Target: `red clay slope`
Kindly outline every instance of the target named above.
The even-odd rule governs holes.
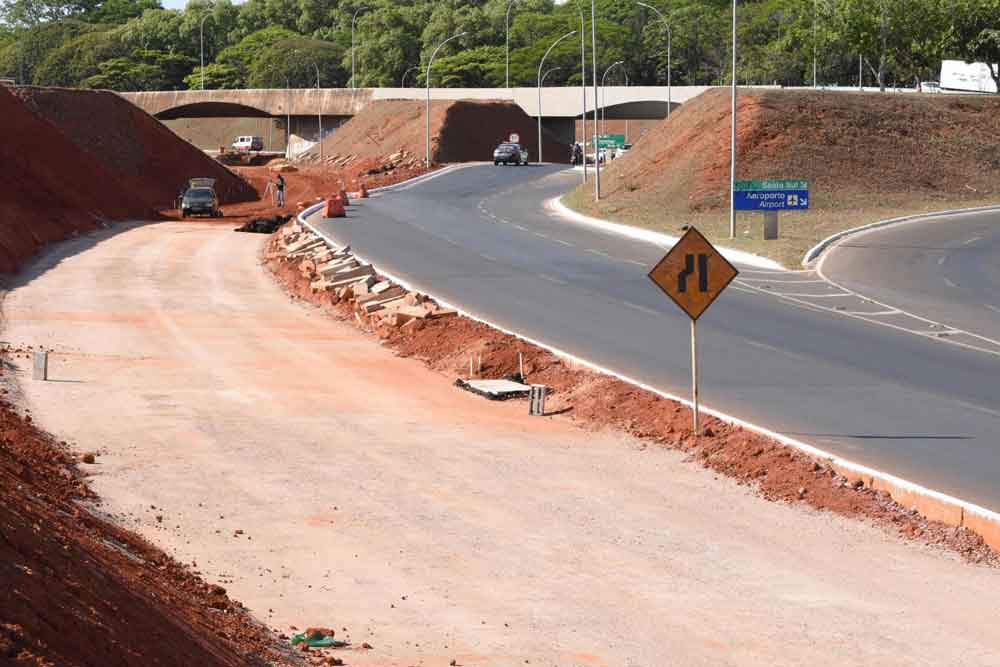
[[[79,667],[88,666],[234,666],[300,664],[294,657],[283,658],[276,648],[278,641],[220,587],[207,584],[186,567],[135,535],[85,510],[80,504],[95,502],[81,472],[88,464],[79,465],[65,447],[35,427],[29,415],[20,415],[0,397],[0,609],[0,665]],[[5,351],[27,360],[32,350]]]
[[[461,101],[432,101],[430,116],[432,160],[439,163],[489,160],[496,145],[507,139],[510,133],[518,133],[532,160],[538,158],[537,123],[516,104],[502,101]],[[356,155],[358,159],[382,158],[403,151],[422,161],[426,151],[426,119],[424,102],[403,100],[374,101],[325,139],[322,152],[326,158]],[[568,162],[569,147],[543,132],[544,156],[547,161]],[[313,160],[319,157],[319,148],[314,148],[299,159]]]
[[[49,123],[34,114],[4,88],[0,86],[0,116],[4,119],[0,129],[0,160],[5,166],[5,183],[0,189],[0,272],[15,271],[21,262],[45,244],[94,228],[101,219],[119,219],[152,215],[153,211],[131,192],[123,192],[107,197],[115,182],[115,176],[98,161],[75,147]]]
[[[103,197],[121,192],[130,192],[156,210],[171,208],[175,199],[191,176],[216,178],[216,188],[223,203],[246,201],[256,198],[255,191],[230,171],[178,136],[157,120],[115,93],[104,91],[76,90],[53,88],[20,87],[12,90],[33,111],[53,124],[78,148],[102,162],[116,179],[101,188]]]

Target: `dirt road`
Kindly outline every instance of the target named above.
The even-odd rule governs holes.
[[[51,383],[31,382],[29,367],[20,368],[26,400],[41,424],[85,451],[99,450],[94,487],[111,513],[224,586],[272,627],[343,626],[356,646],[367,640],[374,648],[344,655],[350,665],[530,665],[799,664],[998,664],[1000,639],[995,631],[1000,573],[904,543],[866,525],[767,502],[668,451],[654,450],[616,434],[581,432],[560,418],[527,418],[524,404],[494,404],[459,391],[415,361],[396,358],[354,329],[290,301],[256,263],[263,236],[235,234],[213,225],[165,223],[128,227],[60,244],[36,261],[5,301],[6,341],[52,347]]]

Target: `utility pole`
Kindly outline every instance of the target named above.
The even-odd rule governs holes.
[[[509,29],[510,13],[513,6],[518,0],[510,0],[507,6],[505,24],[505,56],[506,60],[505,71],[505,87],[509,89],[510,87],[509,74]]]
[[[542,135],[542,105],[541,100],[542,70],[545,60],[551,51],[562,41],[576,34],[576,29],[564,35],[553,42],[543,56],[539,64],[537,79],[538,108],[537,112],[538,146],[538,161],[540,164],[543,160]]]
[[[671,113],[672,102],[671,91],[671,75],[672,65],[671,61],[672,39],[672,29],[669,22],[657,8],[643,2],[637,2],[638,5],[645,7],[656,13],[667,29],[667,100],[668,104],[667,113],[668,118]]]
[[[599,202],[601,197],[600,186],[600,169],[597,157],[597,145],[596,136],[598,119],[597,114],[598,93],[597,70],[596,24],[596,0],[591,0],[591,18],[592,58],[592,70],[595,104],[593,118],[593,124],[595,132],[594,144],[595,154],[595,201]]]
[[[736,232],[735,193],[736,171],[736,136],[737,88],[737,0],[732,1],[732,49],[731,114],[731,170],[730,193],[730,238],[735,240]]]
[[[207,12],[202,18],[200,22],[200,86],[201,90],[204,90],[204,30],[204,21],[212,15]]]
[[[355,67],[355,25],[357,17],[359,13],[368,9],[366,5],[355,10],[352,18],[351,31],[351,63],[352,67],[351,80],[351,88],[356,90]]]
[[[426,166],[429,168],[431,164],[430,131],[430,114],[431,108],[430,81],[431,69],[433,61],[437,54],[444,45],[453,40],[468,34],[465,30],[445,40],[439,44],[433,52],[428,62],[425,81],[426,87]]]

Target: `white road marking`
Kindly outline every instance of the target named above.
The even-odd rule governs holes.
[[[902,312],[897,309],[888,309],[890,310],[872,311],[838,311],[846,314],[868,316],[872,317],[902,314]]]
[[[538,232],[533,232],[533,235],[538,236],[536,237],[544,238],[548,239],[549,237],[545,234]]]
[[[796,280],[775,280],[768,278],[749,278],[741,277],[739,280],[749,282],[764,282],[772,284],[797,284],[818,283],[822,283],[826,281],[818,279]]]
[[[631,264],[646,268],[648,265],[648,263],[642,262],[635,260],[629,259],[625,259],[624,261]]]
[[[953,288],[957,288],[958,286],[952,281],[948,278],[946,277],[945,276],[944,281],[949,287]]]
[[[982,237],[978,236],[975,236],[962,243],[963,246],[971,244],[977,241],[982,240]]]
[[[484,253],[480,253],[481,257],[489,261],[494,261],[492,262],[499,261],[494,257],[490,255]]]
[[[575,247],[575,245],[569,242],[562,240],[558,239],[554,239],[554,241],[563,245],[570,247]]]
[[[569,283],[565,281],[546,274],[536,274],[541,278],[547,281],[552,282],[556,284],[562,285],[566,285]]]
[[[586,251],[586,252],[594,254],[601,256],[607,257],[610,256],[606,252],[599,250],[593,249],[589,249],[589,247]]]
[[[786,297],[811,298],[829,298],[852,297],[856,297],[856,294],[848,292],[832,294],[819,294],[797,293],[791,293],[772,291],[771,293],[777,296]]]
[[[525,227],[517,224],[514,224],[513,226],[518,229],[525,232],[529,231],[528,228]]]
[[[948,256],[944,255],[938,259],[937,263],[939,266],[943,265],[946,260]]]
[[[627,301],[622,301],[623,305],[638,310],[647,314],[657,315],[661,314],[659,312],[651,308],[637,304]]]
[[[985,307],[995,312],[996,312],[1000,313],[1000,308],[997,307],[990,304],[985,304]]]

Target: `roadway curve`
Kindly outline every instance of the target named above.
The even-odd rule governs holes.
[[[1000,209],[930,218],[876,229],[851,236],[831,248],[821,260],[819,272],[847,288],[896,307],[990,339],[1000,339],[1000,245]]]
[[[663,248],[565,221],[543,210],[542,202],[574,186],[580,175],[558,167],[496,168],[490,165],[464,168],[414,186],[350,206],[347,219],[324,220],[317,214],[311,221],[380,267],[498,324],[670,392],[684,394],[689,391],[689,324],[686,318],[644,275],[663,254]],[[730,288],[700,320],[699,335],[704,403],[860,462],[993,509],[1000,509],[1000,442],[1000,402],[996,394],[1000,357],[783,299],[763,290],[737,285]],[[798,275],[743,268],[743,278],[779,284]]]

